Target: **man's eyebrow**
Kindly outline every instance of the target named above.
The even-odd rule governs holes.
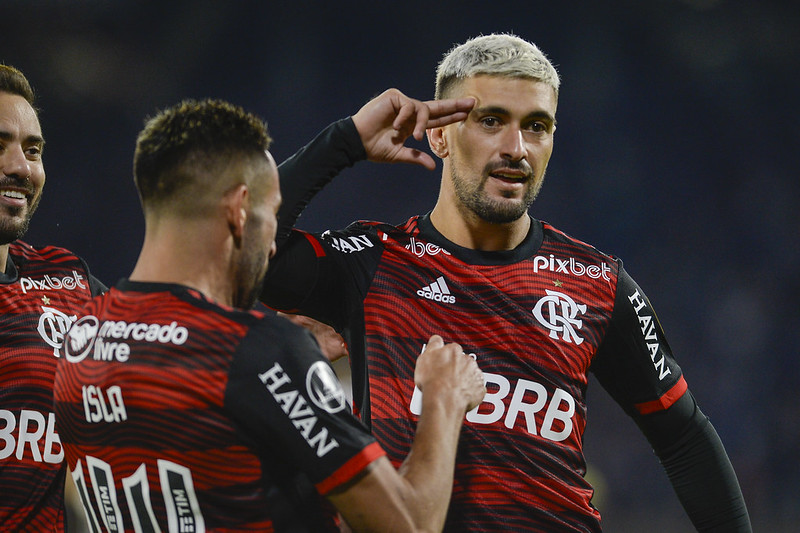
[[[46,140],[40,135],[30,135],[24,139],[23,144],[33,144],[44,145]],[[7,142],[13,140],[14,135],[7,131],[0,130],[0,139]]]
[[[506,115],[510,115],[510,111],[508,109],[498,106],[487,106],[485,107],[474,108],[472,111],[476,113],[483,114],[491,114]]]
[[[25,138],[25,144],[37,144],[41,146],[45,145],[45,139],[40,135],[31,135]]]
[[[509,110],[500,106],[487,106],[473,109],[473,112],[480,114],[491,114],[507,116],[511,114]],[[554,125],[556,124],[556,118],[546,111],[534,111],[525,116],[525,120],[537,119],[544,120]]]
[[[554,125],[557,123],[555,117],[548,112],[544,111],[535,111],[530,113],[526,117],[526,119],[537,119],[544,120]]]

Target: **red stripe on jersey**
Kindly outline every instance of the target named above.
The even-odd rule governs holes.
[[[666,393],[656,400],[635,404],[635,407],[640,414],[644,415],[660,411],[665,410],[675,403],[686,391],[688,386],[682,375],[678,382],[669,389]]]
[[[339,486],[349,481],[356,475],[362,472],[367,465],[379,458],[386,455],[386,453],[377,442],[376,441],[364,448],[360,453],[349,460],[340,468],[330,476],[316,485],[317,490],[324,495]]]
[[[316,239],[315,237],[310,234],[303,232],[304,235],[308,241],[309,241],[313,248],[317,257],[323,257],[326,255],[324,250],[320,243]]]

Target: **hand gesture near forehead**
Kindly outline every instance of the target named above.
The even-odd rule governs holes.
[[[396,89],[389,89],[368,102],[352,117],[366,151],[368,160],[376,162],[402,162],[419,164],[431,170],[435,169],[435,162],[428,153],[404,145],[410,136],[422,141],[425,129],[443,126],[466,119],[475,102],[474,98],[468,98],[422,101],[411,98]]]

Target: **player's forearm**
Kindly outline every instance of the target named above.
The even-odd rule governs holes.
[[[409,502],[409,508],[416,524],[425,531],[440,531],[443,527],[452,491],[455,458],[459,437],[465,414],[463,397],[448,393],[438,394],[428,389],[423,396],[422,413],[418,422],[416,436],[410,452],[399,471],[408,484],[408,493],[404,496]]]
[[[721,441],[714,427],[698,410],[702,420],[694,431],[668,450],[656,451],[677,495],[688,515],[697,530],[702,532],[749,533],[752,529],[746,505],[734,470]]]
[[[281,164],[279,168],[282,202],[278,215],[279,224],[276,239],[279,246],[287,237],[302,212],[314,196],[342,170],[367,157],[357,131],[351,119],[347,118],[333,123],[320,132],[313,140]]]

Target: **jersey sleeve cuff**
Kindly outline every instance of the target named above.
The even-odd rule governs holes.
[[[682,375],[677,382],[660,397],[656,400],[635,404],[635,409],[642,415],[650,414],[658,411],[662,411],[668,409],[672,405],[685,393],[688,388],[687,384]]]
[[[349,460],[330,476],[316,485],[318,492],[324,495],[339,486],[349,481],[363,470],[369,464],[379,458],[387,454],[376,441],[367,446],[360,452]]]

